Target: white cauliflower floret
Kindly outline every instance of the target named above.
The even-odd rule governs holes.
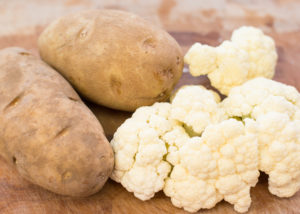
[[[271,193],[280,197],[289,197],[295,194],[300,188],[300,120],[291,121],[286,113],[284,114],[276,112],[272,112],[259,116],[257,120],[259,127],[259,137],[260,159],[260,169],[268,174],[269,174],[269,190]]]
[[[196,177],[189,174],[186,169],[179,165],[176,165],[173,170],[171,175],[168,179],[164,188],[164,191],[167,196],[171,197],[172,204],[177,207],[182,208],[182,207],[187,211],[191,212],[195,212],[202,208],[206,208],[208,209],[214,207],[216,203],[222,200],[222,196],[216,192],[216,189],[213,184],[210,184]]]
[[[258,131],[258,137],[260,158],[259,169],[269,175],[269,189],[271,193],[281,197],[289,197],[295,194],[300,188],[300,104],[300,95],[295,88],[278,82],[263,78],[256,78],[245,83],[241,86],[232,89],[228,97],[223,102],[223,106],[230,117],[239,117],[243,118],[250,117],[256,120]]]
[[[274,41],[271,37],[265,35],[260,29],[253,27],[247,26],[243,26],[236,30],[232,34],[231,41],[236,44],[243,50],[247,51],[249,58],[250,68],[248,74],[248,80],[256,77],[265,77],[271,79],[274,75],[277,58],[276,48]]]
[[[171,130],[175,122],[171,122],[168,117],[171,107],[169,103],[157,103],[150,107],[141,107],[133,114],[132,118],[126,120],[117,130],[111,142],[115,155],[115,167],[111,177],[114,180],[121,183],[128,191],[133,192],[136,197],[142,200],[147,200],[154,196],[155,192],[162,190],[165,178],[167,177],[171,169],[171,165],[162,159],[167,153],[166,143],[161,138],[167,131]]]
[[[246,82],[241,86],[233,88],[228,97],[222,103],[226,111],[229,116],[236,116],[240,117],[249,116],[253,117],[255,119],[260,115],[269,112],[274,111],[283,113],[287,114],[292,118],[296,117],[298,111],[300,107],[300,96],[298,92],[294,87],[290,86],[271,80],[264,78],[256,78]]]
[[[181,122],[185,124],[186,128],[197,134],[201,134],[205,128],[210,124],[214,124],[219,122],[227,118],[223,109],[219,107],[220,97],[214,92],[206,89],[202,86],[187,86],[180,88],[172,101],[171,114],[171,118]]]
[[[221,45],[216,48],[217,58],[217,69],[212,71],[213,72],[208,73],[208,77],[210,80],[212,85],[216,88],[223,94],[228,94],[231,88],[237,85],[240,85],[246,81],[247,79],[249,68],[249,63],[248,54],[243,50],[233,43],[228,41],[224,41]]]
[[[179,150],[179,163],[175,165],[170,177],[166,181],[164,191],[167,196],[170,196],[173,204],[178,207],[183,207],[186,211],[194,212],[200,209],[213,207],[223,198],[230,203],[234,204],[235,209],[239,212],[246,212],[251,204],[250,191],[250,187],[256,184],[259,176],[258,165],[258,150],[256,136],[253,132],[254,131],[253,124],[250,120],[246,122],[249,125],[244,126],[242,122],[239,122],[234,119],[229,119],[218,124],[210,125],[205,129],[201,137],[194,137],[189,139]]]
[[[231,88],[240,85],[250,79],[260,76],[268,78],[272,78],[274,75],[277,58],[275,44],[272,38],[263,34],[262,30],[252,27],[246,27],[244,26],[234,31],[232,35],[231,41],[224,41],[219,47],[212,47],[198,43],[194,44],[187,53],[184,58],[185,63],[189,64],[190,73],[194,76],[204,75],[207,74],[213,86],[218,89],[221,93],[227,95]]]
[[[217,54],[215,48],[207,45],[203,45],[199,43],[195,43],[189,50],[184,57],[185,63],[189,64],[190,73],[194,76],[205,75],[210,73],[216,70],[217,68]]]

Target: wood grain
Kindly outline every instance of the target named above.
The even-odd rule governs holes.
[[[275,79],[294,86],[300,91],[300,2],[296,0],[268,0],[264,1],[254,0],[249,1],[227,0],[208,1],[204,4],[200,1],[160,0],[156,1],[136,0],[111,1],[107,0],[100,1],[94,0],[46,0],[42,1],[34,0],[20,1],[16,0],[0,1],[0,48],[11,46],[23,46],[38,55],[36,41],[39,34],[50,21],[57,17],[71,12],[89,8],[112,8],[130,11],[138,14],[168,30],[180,44],[184,53],[195,42],[217,45],[223,40],[229,38],[232,30],[241,25],[254,25],[260,27],[275,39],[279,56]],[[175,208],[164,194],[160,192],[151,200],[144,202],[137,199],[120,185],[110,180],[100,192],[90,197],[84,198],[73,198],[56,195],[30,183],[20,177],[17,172],[0,158],[0,214],[51,214],[61,213],[65,214],[90,213],[102,214],[111,213],[179,213],[188,213],[181,209]],[[251,189],[252,204],[248,213],[255,214],[296,214],[300,213],[300,192],[288,199],[281,199],[269,193],[267,187],[267,176],[263,173],[256,187]],[[118,125],[131,114],[94,106],[92,108],[99,117],[109,138]],[[202,84],[211,88],[207,77],[194,78],[185,72],[177,87],[186,84]],[[212,214],[235,213],[231,205],[223,201],[214,208],[209,210],[202,210],[198,213]]]

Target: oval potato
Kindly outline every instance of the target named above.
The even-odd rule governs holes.
[[[0,155],[15,167],[22,176],[33,183],[59,194],[74,196],[85,196],[90,195],[100,190],[111,173],[114,161],[112,149],[104,135],[102,127],[96,118],[80,99],[74,90],[63,77],[39,59],[23,49],[17,48],[8,48],[0,51],[0,149]]]
[[[138,106],[150,105],[155,102],[166,101],[169,97],[173,88],[180,78],[182,73],[183,63],[181,48],[177,43],[168,33],[139,17],[131,13],[114,10],[91,10],[65,16],[55,21],[48,26],[40,36],[38,42],[39,51],[42,59],[55,68],[74,86],[76,90],[89,100],[98,104],[115,109],[129,111],[134,111]]]

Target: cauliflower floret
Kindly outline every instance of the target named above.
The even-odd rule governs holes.
[[[196,177],[189,174],[186,169],[179,165],[176,165],[173,170],[171,176],[167,180],[166,184],[164,188],[164,191],[166,195],[171,197],[171,201],[174,206],[181,208],[183,207],[186,211],[195,212],[202,208],[206,208],[208,209],[214,207],[216,203],[222,200],[222,196],[216,192],[216,189],[213,184],[210,184]]]
[[[217,58],[217,69],[207,75],[210,80],[212,85],[216,88],[223,94],[228,94],[231,88],[237,85],[240,85],[246,81],[247,79],[249,68],[249,63],[248,54],[243,50],[233,43],[228,41],[224,41],[221,45],[216,48]]]
[[[183,207],[186,211],[194,212],[202,208],[211,208],[223,198],[230,203],[234,204],[234,208],[239,212],[246,212],[251,204],[250,191],[250,187],[254,186],[257,182],[259,174],[258,167],[258,150],[256,136],[253,132],[254,130],[252,121],[247,121],[245,126],[240,122],[233,119],[229,119],[217,124],[209,125],[204,131],[201,137],[194,137],[189,139],[179,150],[179,161],[174,167],[169,178],[167,178],[164,190],[165,194],[171,198],[173,204],[178,207]],[[170,155],[173,152],[169,151]]]
[[[111,177],[114,180],[121,183],[129,192],[133,192],[136,197],[142,200],[147,200],[154,196],[155,193],[163,189],[165,179],[168,175],[171,169],[171,165],[162,159],[167,153],[166,143],[160,138],[171,129],[176,123],[167,119],[171,108],[170,103],[157,103],[150,107],[141,107],[133,114],[132,118],[126,120],[117,130],[111,142],[115,155],[115,167]]]
[[[198,76],[208,74],[208,78],[210,79],[212,85],[219,90],[222,94],[228,94],[229,90],[234,86],[239,85],[246,81],[247,79],[249,67],[248,58],[248,54],[243,50],[233,43],[229,41],[224,41],[221,45],[215,48],[207,45],[203,45],[199,43],[194,44],[190,49],[184,58],[185,63],[189,64],[190,73],[194,76]]]
[[[256,118],[261,115],[272,111],[284,113],[288,115],[292,118],[297,117],[300,106],[300,95],[296,89],[296,88],[265,78],[260,77],[248,81],[242,85],[238,87],[233,88],[227,98],[223,100],[222,105],[229,116],[245,117],[246,116]]]
[[[238,47],[248,52],[249,58],[250,68],[248,74],[248,80],[259,76],[269,78],[271,79],[274,75],[277,58],[276,48],[274,41],[271,37],[265,35],[260,29],[253,27],[247,26],[243,26],[236,30],[232,33],[231,41],[239,46]]]
[[[191,129],[191,135],[201,134],[205,128],[210,124],[218,123],[226,118],[225,112],[219,107],[220,97],[214,92],[206,89],[202,86],[185,86],[179,89],[172,101],[171,112],[171,118],[178,121],[184,123],[187,129]]]
[[[266,114],[259,116],[257,120],[259,127],[259,139],[260,161],[260,169],[268,174],[269,174],[269,190],[271,193],[280,197],[290,197],[296,193],[300,188],[300,120],[291,121],[286,113],[270,112]]]
[[[190,49],[184,57],[185,63],[189,64],[190,73],[194,76],[206,75],[216,70],[217,68],[217,55],[214,47],[209,46],[207,45],[203,45],[199,43],[195,43]]]
[[[189,65],[190,73],[194,76],[196,76],[208,74],[208,78],[210,79],[212,85],[219,90],[222,94],[227,95],[231,88],[240,85],[250,79],[260,76],[268,78],[272,78],[274,75],[277,58],[275,44],[272,38],[263,34],[262,30],[252,27],[246,27],[244,26],[234,31],[232,35],[231,41],[224,41],[219,47],[212,47],[198,43],[194,44],[187,53],[184,58],[185,63]]]
[[[242,85],[231,90],[228,97],[222,103],[228,115],[232,117],[238,117],[245,118],[250,117],[256,120],[258,131],[259,153],[260,158],[259,165],[259,169],[269,175],[269,192],[280,197],[289,197],[295,194],[300,188],[300,104],[300,95],[294,87],[288,86],[278,82],[263,78],[257,78],[247,82]]]

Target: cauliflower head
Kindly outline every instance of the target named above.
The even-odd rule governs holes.
[[[225,110],[230,117],[253,118],[257,124],[259,151],[259,169],[269,175],[269,191],[273,194],[280,197],[289,197],[295,194],[300,188],[300,95],[295,88],[275,81],[264,78],[255,78],[238,87],[233,88],[222,104]]]
[[[142,200],[150,199],[157,191],[164,190],[165,194],[170,197],[173,204],[178,207],[183,207],[186,211],[194,212],[203,208],[210,208],[223,199],[233,204],[236,210],[240,212],[246,212],[251,204],[250,188],[256,184],[259,175],[258,168],[258,155],[255,122],[249,118],[245,123],[232,119],[228,119],[220,105],[220,97],[215,93],[200,86],[187,86],[180,89],[176,94],[171,103],[157,103],[152,106],[138,108],[131,118],[125,121],[116,132],[111,142],[115,155],[115,167],[111,178],[123,185],[129,192],[133,192],[136,197]]]
[[[272,78],[274,75],[277,58],[276,48],[274,41],[271,37],[264,35],[261,30],[253,27],[248,27],[244,26],[234,31],[230,41],[224,41],[219,47],[212,47],[198,43],[194,44],[187,53],[184,58],[185,63],[189,65],[190,72],[193,76],[208,75],[212,85],[219,90],[222,94],[227,95],[233,87],[240,85],[250,79],[260,76],[268,78]]]
[[[211,208],[223,199],[234,205],[235,210],[239,212],[246,212],[251,204],[250,191],[250,187],[254,186],[257,182],[259,174],[258,167],[258,147],[255,132],[255,128],[250,120],[245,125],[241,122],[234,119],[229,119],[216,124],[209,125],[204,131],[201,137],[192,137],[175,153],[179,160],[176,164],[172,163],[173,169],[170,175],[166,180],[164,191],[166,195],[170,197],[173,204],[178,207],[183,207],[186,211],[194,212],[203,208]],[[173,155],[171,150],[168,155]]]

